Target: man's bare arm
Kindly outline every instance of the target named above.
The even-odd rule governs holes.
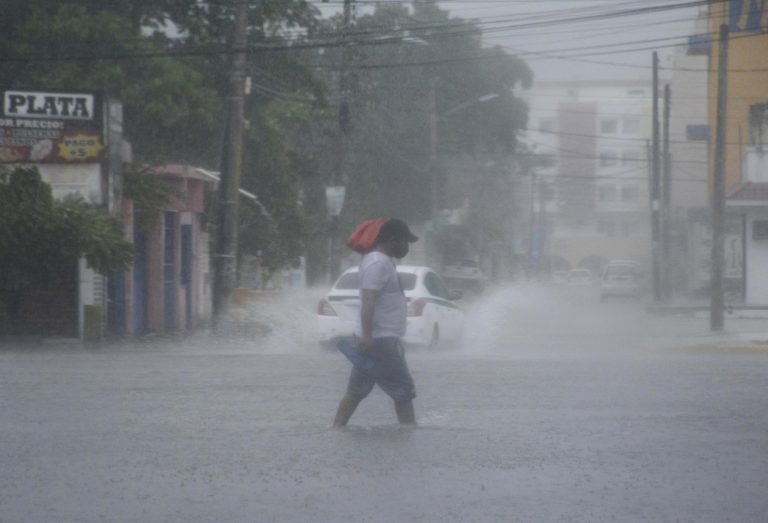
[[[361,333],[362,337],[360,341],[360,347],[365,351],[370,350],[372,343],[372,336],[373,320],[376,300],[380,291],[368,289],[361,289]]]

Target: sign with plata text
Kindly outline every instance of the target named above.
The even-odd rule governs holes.
[[[93,93],[74,93],[43,91],[9,90],[3,89],[0,110],[0,163],[93,163],[101,161],[104,147],[102,103],[100,95]]]

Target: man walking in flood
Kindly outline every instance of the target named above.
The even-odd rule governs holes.
[[[334,422],[334,427],[338,428],[346,425],[359,404],[377,384],[392,398],[398,419],[401,424],[415,424],[413,401],[416,395],[414,383],[407,365],[401,340],[406,331],[407,301],[396,270],[395,259],[401,259],[409,253],[409,244],[418,240],[403,220],[389,219],[381,227],[374,249],[363,257],[360,266],[360,290],[361,310],[356,334],[360,350],[375,361],[373,368],[365,370],[353,366],[345,395],[340,402]]]

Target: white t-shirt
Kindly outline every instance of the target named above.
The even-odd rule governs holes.
[[[393,337],[403,337],[406,331],[407,300],[403,292],[397,273],[395,264],[392,258],[379,251],[372,251],[364,256],[360,264],[360,289],[374,290],[379,291],[378,297],[375,303],[373,320],[372,333],[372,338]],[[358,318],[357,335],[362,336],[361,318]]]

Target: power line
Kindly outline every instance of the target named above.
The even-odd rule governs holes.
[[[402,30],[411,31],[421,28],[439,29],[443,27],[454,28],[460,25],[472,25],[483,29],[485,25],[496,23],[509,22],[521,20],[530,20],[547,16],[552,13],[565,13],[569,11],[583,12],[586,8],[576,8],[571,10],[549,11],[535,15],[527,15],[511,18],[507,15],[496,17],[451,19],[453,23],[449,24],[436,24],[419,26],[415,25],[411,26],[406,25],[399,28]],[[595,26],[575,27],[570,28],[570,32],[590,31],[590,36],[605,34],[613,34],[617,32],[617,28],[640,28],[640,26],[635,21],[630,25],[613,25],[608,31],[604,30],[600,33],[595,33]],[[356,33],[363,36],[370,35],[392,35],[392,26],[374,25],[361,30]],[[562,36],[562,30],[552,31],[542,31],[535,27],[529,34],[522,30],[515,30],[516,36],[543,36],[555,34]],[[685,18],[669,19],[655,23],[655,25],[661,25],[691,20],[690,16]],[[634,4],[647,5],[647,1],[642,2],[629,2],[622,4],[613,4],[612,7],[627,6]],[[293,35],[303,36],[305,31],[294,31]],[[606,12],[603,6],[594,6],[602,11],[599,12]],[[336,33],[331,33],[329,37],[334,38]],[[317,36],[324,34],[322,31],[314,35]],[[560,37],[557,41],[563,41]],[[499,18],[498,22],[493,20]]]
[[[530,114],[534,114],[540,112],[550,112],[559,113],[561,112],[573,114],[581,114],[597,116],[631,117],[637,115],[633,115],[625,113],[600,112],[598,116],[597,113],[588,111],[581,111],[574,109],[545,108],[537,107],[535,108],[529,103]],[[670,117],[673,120],[696,121],[697,119],[702,120],[707,120],[707,114],[691,116],[679,115]],[[728,119],[741,121],[741,120],[734,116]],[[534,129],[535,131],[539,131],[539,129]],[[739,99],[737,97],[731,99]]]
[[[586,155],[579,151],[573,150],[557,146],[555,152],[548,153],[546,152],[537,154],[534,156],[548,156],[560,159],[597,160],[602,160],[601,156]],[[694,165],[709,166],[708,162],[689,160],[672,160],[672,164],[687,164]],[[622,163],[624,161],[637,164],[648,164],[651,160],[640,158],[622,158]],[[548,148],[552,146],[536,140],[535,140],[529,138],[529,141],[535,144]],[[561,152],[571,153],[565,155]]]
[[[645,144],[649,138],[635,137],[637,138],[627,137],[626,138],[602,135],[579,133],[560,131],[546,131],[538,129],[524,128],[520,128],[520,130],[534,132],[539,132],[543,134],[559,136],[571,136],[591,138],[595,138],[601,140],[635,141]],[[670,143],[682,143],[686,144],[691,143],[691,140],[669,140]],[[725,145],[744,145],[741,143],[737,143],[728,143]]]
[[[501,30],[520,29],[528,27],[533,28],[550,25],[568,24],[595,21],[618,17],[635,16],[663,11],[702,6],[708,4],[710,0],[697,0],[671,4],[667,3],[648,6],[648,2],[629,2],[617,5],[628,9],[615,9],[616,3],[611,6],[592,6],[587,8],[581,7],[563,10],[548,11],[532,15],[528,14],[516,17],[505,17],[493,22],[486,21],[481,23],[487,25],[521,21],[525,23],[502,26],[497,28],[486,28],[486,32],[495,32]],[[461,25],[471,25],[477,27],[482,24],[472,23],[472,19],[450,19],[448,23],[405,26],[402,28],[411,31],[445,29],[454,29]],[[376,34],[376,31],[383,31],[388,34],[392,29],[387,26],[373,26],[372,28],[362,31],[358,30],[355,34],[362,35]],[[728,0],[711,0],[717,3]],[[456,32],[450,33],[446,31],[447,35],[456,35]],[[637,5],[641,7],[628,8],[633,5]]]
[[[707,0],[700,0],[681,4],[667,4],[655,6],[647,6],[638,8],[623,10],[607,10],[601,6],[599,12],[576,17],[535,20],[548,14],[503,19],[497,22],[486,22],[479,24],[461,19],[453,19],[448,24],[439,24],[404,26],[400,29],[412,35],[421,31],[445,30],[422,35],[431,38],[437,38],[461,36],[477,33],[477,29],[481,29],[484,36],[496,32],[510,30],[518,30],[525,27],[538,28],[542,26],[555,25],[566,23],[576,23],[591,20],[602,20],[607,17],[634,16],[652,12],[689,7],[693,4],[701,5],[706,4]],[[358,30],[355,34],[359,36],[392,36],[392,27],[379,26],[372,29]],[[492,24],[499,24],[516,20],[529,21],[522,24],[515,24],[498,27],[488,27]],[[454,30],[465,26],[470,26],[470,29]],[[360,39],[359,43],[366,43],[371,40]],[[573,11],[583,12],[585,8],[578,8]]]
[[[0,62],[73,61],[132,59],[149,58],[163,56],[203,56],[235,53],[240,50],[223,48],[219,49],[193,50],[188,49],[104,55],[60,56],[55,57],[35,56],[21,58],[13,57],[6,57],[0,58]],[[622,16],[629,16],[661,10],[677,9],[707,3],[707,0],[698,0],[675,4],[629,9],[621,11],[609,11],[599,14],[532,22],[520,25],[508,26],[504,29],[516,27],[552,25],[582,21],[592,18],[601,19]],[[301,44],[290,43],[283,45],[268,45],[254,46],[249,52],[310,49],[336,47],[342,44],[335,38],[328,42],[308,42],[304,40]],[[377,45],[402,42],[400,36],[374,40],[360,40],[354,43],[361,45]],[[454,28],[458,25],[469,25],[473,28],[463,34],[476,34],[480,28],[474,24],[462,21],[459,23],[455,22],[446,26],[434,25],[421,27],[425,30],[432,30],[439,27],[445,27]],[[430,65],[439,61],[432,62],[408,63],[397,64],[360,65],[359,68],[381,68],[399,66]],[[460,35],[455,32],[433,33],[426,35],[432,38],[454,36]],[[467,57],[462,60],[481,59],[485,57]],[[499,29],[489,29],[483,32],[495,31]],[[386,33],[391,36],[391,27]],[[623,43],[618,45],[631,45],[631,43]]]
[[[639,64],[626,63],[592,60],[575,56],[565,56],[554,54],[550,51],[533,51],[502,45],[498,45],[503,49],[514,52],[519,56],[526,56],[526,62],[535,61],[537,58],[531,58],[526,55],[538,57],[543,60],[558,60],[578,62],[599,65],[605,65],[638,69],[650,70],[651,66]],[[659,67],[660,70],[668,71],[691,72],[710,73],[715,71],[713,69],[705,68],[676,67]],[[733,68],[728,71],[730,73],[745,73],[768,72],[768,69],[758,69],[754,68],[742,69]],[[625,44],[609,44],[612,45],[632,45],[640,42],[628,42]],[[687,41],[672,45],[676,47],[679,46],[687,45]],[[686,38],[691,35],[676,37],[669,37],[669,39]],[[603,48],[606,45],[596,46]]]
[[[395,68],[418,67],[475,61],[496,60],[500,58],[498,55],[488,54],[434,60],[430,60],[406,62],[397,62],[373,64],[357,64],[352,67],[361,70],[392,69]],[[679,47],[687,44],[687,42],[655,46],[647,46],[638,48],[596,52],[590,53],[585,53],[579,56],[596,56],[608,54],[625,53],[644,51],[665,48]],[[732,70],[728,72],[747,72],[751,73],[760,72],[768,72],[768,69],[744,69],[740,70]],[[318,65],[312,66],[317,69],[328,69],[332,70],[336,67],[332,64]],[[731,38],[731,40],[743,38],[748,38],[756,36],[763,36],[760,34],[748,34]],[[563,57],[556,57],[559,59],[565,59],[569,60],[578,57],[578,55]],[[624,43],[620,44],[613,44],[613,46],[624,45],[632,45],[632,43]],[[513,58],[515,55],[508,55],[502,58]],[[395,41],[379,42],[380,43],[396,43]],[[667,68],[667,70],[676,70],[676,68]],[[658,39],[659,41],[668,40],[668,39]],[[607,45],[603,47],[612,47],[612,45]]]
[[[619,182],[624,181],[639,181],[648,182],[648,176],[621,176],[621,177],[610,175],[587,175],[589,176],[553,174],[555,175],[536,174],[537,177],[548,178],[555,180],[560,179],[564,179],[569,181],[574,180],[592,181],[595,180],[607,180]],[[673,178],[673,181],[692,183],[707,183],[708,179],[694,178]]]
[[[646,93],[641,94],[621,96],[599,96],[600,100],[627,100],[646,101]],[[566,101],[578,103],[586,103],[597,102],[598,100],[569,100],[567,95],[540,93],[536,93],[534,97],[547,98],[553,98],[562,99]],[[713,96],[676,96],[675,100],[711,100],[717,98]],[[765,96],[740,96],[736,97],[731,97],[731,99],[753,100],[764,100]],[[643,84],[637,87],[639,89],[650,89],[651,85]],[[561,85],[568,85],[566,81],[558,83]],[[578,90],[578,87],[573,88]]]

